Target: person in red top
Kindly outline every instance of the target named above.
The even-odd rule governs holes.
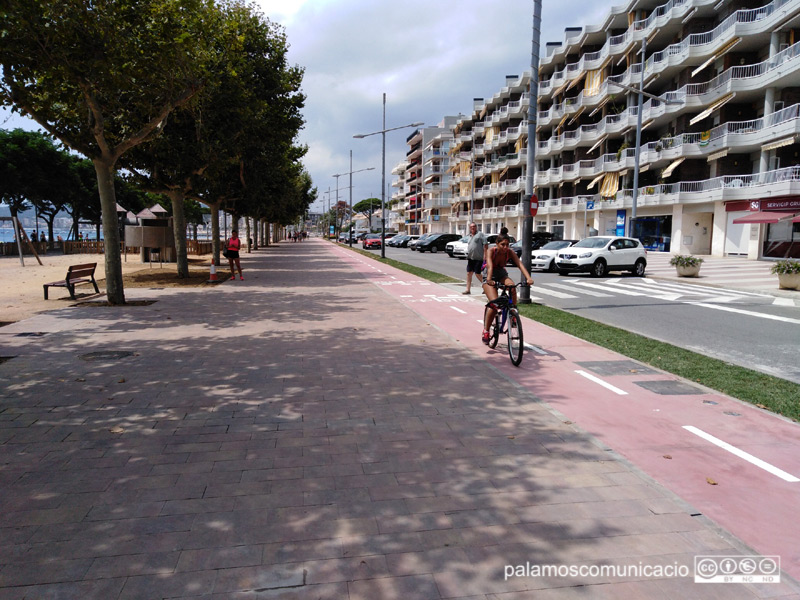
[[[500,233],[496,239],[496,246],[488,250],[486,258],[486,265],[483,272],[483,289],[490,302],[498,298],[498,293],[495,282],[507,285],[515,285],[506,269],[506,265],[510,262],[519,268],[529,286],[533,285],[533,280],[514,251],[510,247],[510,237],[505,233]],[[482,338],[483,343],[488,344],[489,340],[489,328],[495,317],[497,311],[490,308],[486,313]],[[511,288],[511,295],[516,304],[516,288]]]
[[[231,273],[231,281],[235,281],[236,276],[234,267],[238,268],[240,280],[244,280],[241,266],[239,253],[241,245],[241,241],[238,236],[238,232],[235,228],[231,233],[231,237],[226,242],[225,247],[228,253],[227,257],[229,261]]]

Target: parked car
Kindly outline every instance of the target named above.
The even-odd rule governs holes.
[[[422,241],[423,241],[433,234],[422,234],[415,240],[409,241],[407,247],[412,250],[415,250],[418,244]]]
[[[647,253],[640,241],[632,238],[611,236],[595,236],[584,239],[565,249],[558,251],[556,265],[559,275],[565,275],[575,272],[588,272],[595,277],[601,277],[612,271],[628,271],[637,276],[644,276],[647,262]]]
[[[549,232],[532,232],[532,241],[531,250],[533,251],[539,249],[547,243],[553,241],[553,234]],[[522,251],[522,241],[520,240],[511,244],[511,248],[514,250],[518,257],[521,257]]]
[[[362,248],[365,249],[381,248],[381,234],[367,234],[362,242]]]
[[[399,245],[402,241],[407,240],[408,236],[407,234],[399,234],[394,236],[386,242],[387,247],[399,247]]]
[[[551,272],[556,271],[555,261],[558,251],[576,244],[578,240],[558,240],[548,242],[538,249],[532,252],[531,261],[531,269],[539,269]]]
[[[458,240],[462,237],[458,234],[442,233],[434,233],[423,241],[418,242],[415,249],[420,252],[430,251],[432,253],[445,250],[447,243]]]
[[[343,232],[345,233],[340,233],[339,236],[338,241],[341,243],[348,243],[352,240],[353,242],[357,241],[355,237],[348,237],[348,232]]]
[[[408,248],[411,243],[416,241],[420,236],[416,234],[407,234],[404,239],[398,242],[397,247],[404,248]]]
[[[446,251],[451,258],[455,257],[462,258],[466,258],[466,252],[470,236],[465,236],[458,240],[454,241],[447,244],[445,248]],[[458,255],[456,255],[456,249],[458,249]]]

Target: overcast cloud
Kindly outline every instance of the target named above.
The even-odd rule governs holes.
[[[353,150],[353,170],[372,167],[376,170],[353,175],[353,202],[372,196],[381,197],[381,135],[355,140],[353,134],[374,132],[382,128],[382,93],[387,93],[386,128],[421,122],[433,127],[447,115],[470,114],[474,97],[489,98],[504,85],[506,75],[519,75],[529,69],[531,52],[532,0],[406,0],[397,3],[384,0],[255,0],[267,17],[285,27],[290,46],[289,61],[305,68],[303,90],[307,97],[304,113],[306,124],[299,141],[310,148],[304,162],[321,196],[314,208],[322,209],[322,192],[336,186],[332,174],[350,171],[349,152]],[[597,23],[613,5],[607,0],[543,0],[541,43],[564,40],[564,27]],[[411,128],[386,134],[386,181],[392,182],[391,169],[406,156],[405,138],[412,132]],[[21,127],[34,128],[3,110],[2,128]],[[347,200],[348,176],[339,178],[340,198]]]
[[[376,170],[353,175],[353,202],[372,196],[381,197],[381,135],[353,140],[355,133],[369,133],[382,129],[382,93],[387,93],[386,128],[422,121],[429,126],[437,125],[445,115],[470,114],[474,97],[489,98],[503,87],[506,75],[519,75],[530,68],[533,1],[527,0],[461,0],[457,2],[430,0],[406,0],[400,3],[375,0],[257,0],[267,17],[285,27],[290,45],[289,60],[306,68],[303,89],[307,96],[304,114],[307,122],[300,141],[310,148],[304,161],[321,195],[314,208],[322,208],[322,192],[331,188],[335,197],[335,174],[350,171],[349,152],[353,150],[353,171],[373,166]],[[609,12],[612,2],[579,0],[543,0],[541,43],[564,40],[564,27],[596,23]],[[391,169],[406,156],[405,138],[414,130],[408,129],[386,134],[386,181],[392,182]],[[340,199],[347,200],[348,176],[339,178]]]

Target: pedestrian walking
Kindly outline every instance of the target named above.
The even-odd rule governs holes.
[[[488,249],[488,241],[485,234],[481,231],[478,232],[476,223],[469,223],[469,230],[470,237],[467,250],[467,265],[466,290],[462,293],[465,295],[471,295],[471,281],[473,276],[477,279],[479,284],[483,283],[481,272],[482,272],[485,254]]]
[[[225,247],[227,251],[226,255],[229,261],[231,276],[231,281],[235,281],[236,276],[235,271],[235,267],[238,268],[240,280],[244,280],[240,261],[240,257],[239,253],[241,245],[241,241],[238,236],[238,231],[234,228],[231,233],[231,237],[226,242]]]

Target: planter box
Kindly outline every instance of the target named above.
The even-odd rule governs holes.
[[[779,289],[789,289],[800,290],[800,273],[789,273],[787,274],[778,274]]]
[[[676,266],[676,270],[679,277],[699,277],[700,265],[694,266]]]

